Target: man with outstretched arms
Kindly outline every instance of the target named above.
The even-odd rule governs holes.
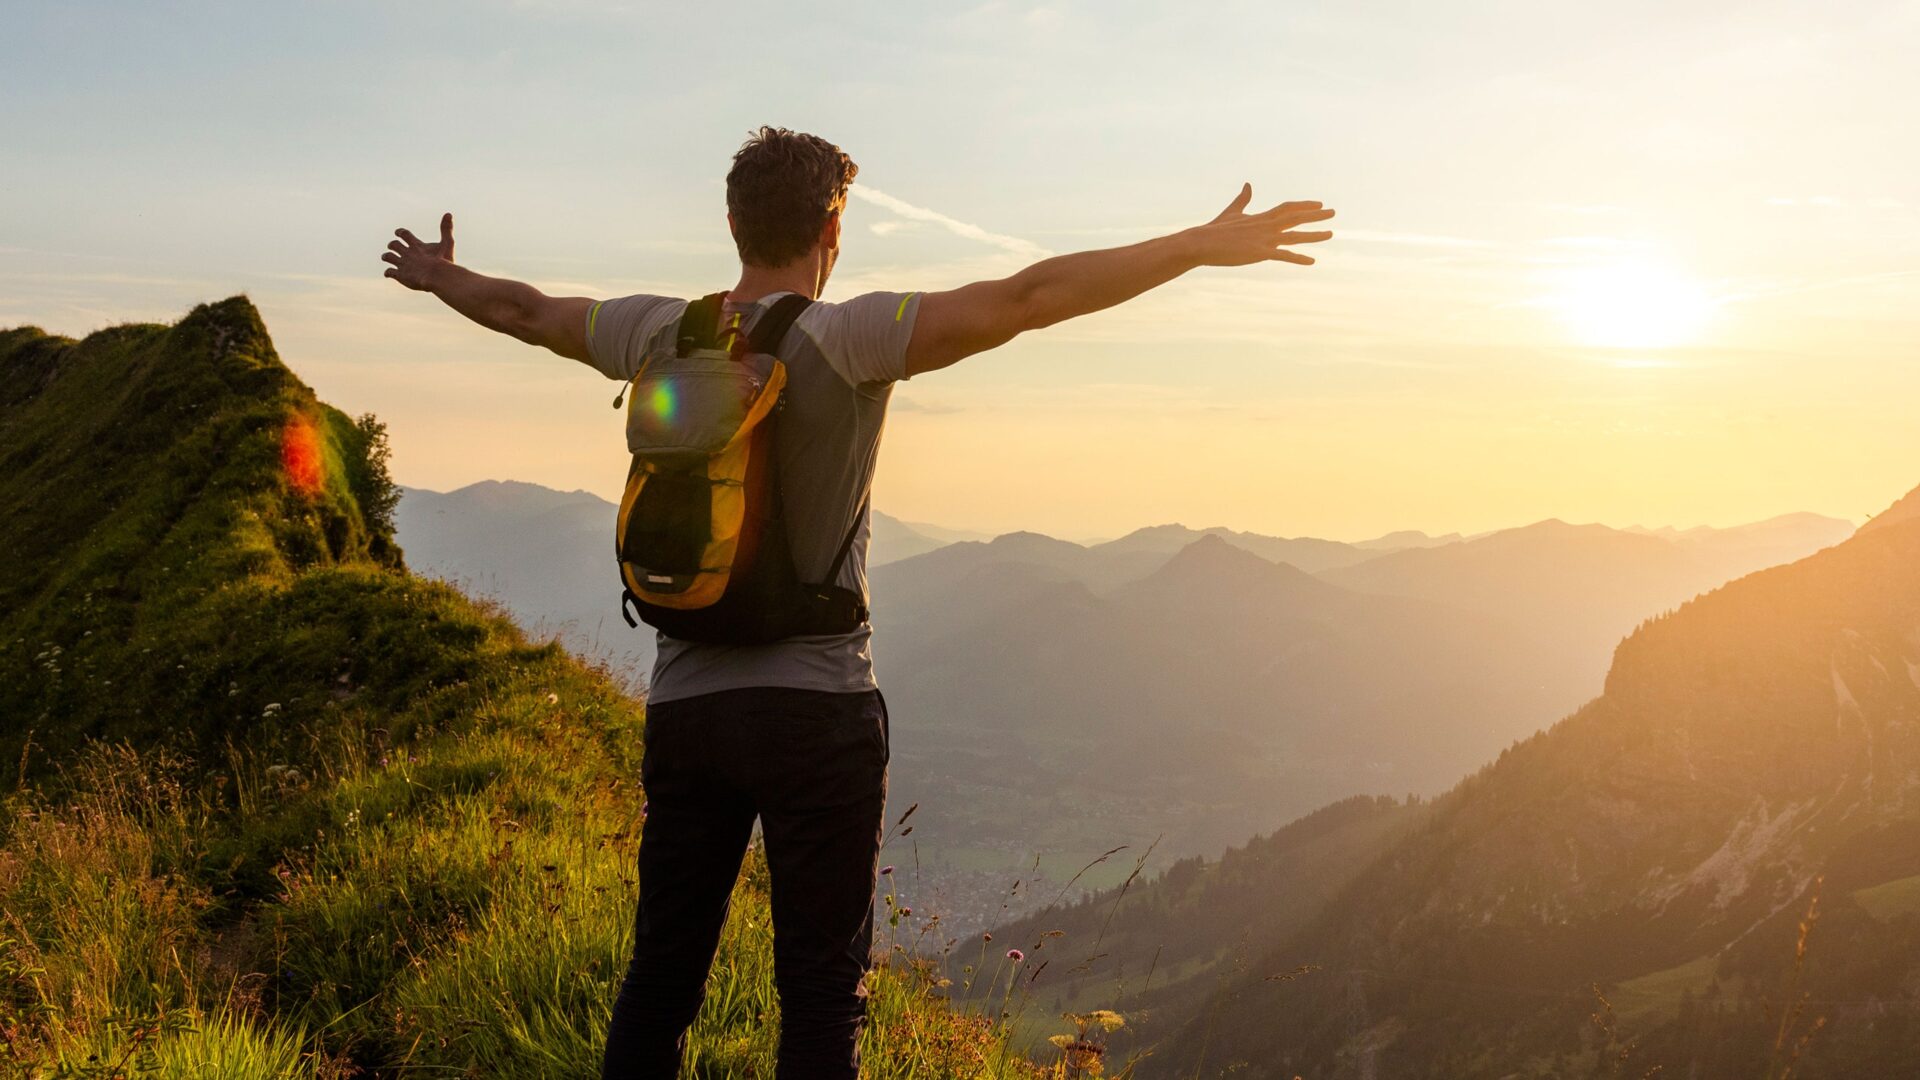
[[[641,840],[634,954],[612,1014],[603,1076],[665,1078],[676,1075],[755,819],[761,823],[772,890],[776,979],[782,1014],[778,1077],[815,1079],[856,1076],[889,754],[888,716],[872,670],[868,624],[846,633],[803,635],[763,644],[720,644],[661,637],[650,686],[642,778],[649,806]],[[788,545],[799,581],[820,581],[837,562],[837,585],[865,597],[869,495],[892,384],[945,367],[1030,331],[1117,305],[1199,267],[1313,262],[1291,248],[1331,237],[1300,228],[1334,216],[1318,202],[1289,202],[1250,214],[1251,186],[1244,186],[1223,211],[1204,224],[1132,245],[1047,258],[1008,277],[935,292],[880,292],[806,306],[773,349],[788,373],[773,449]],[[841,149],[817,136],[762,127],[737,151],[727,178],[727,218],[742,266],[721,307],[723,320],[743,333],[784,294],[819,298],[839,255],[843,209],[858,168]],[[672,348],[688,300],[643,294],[607,300],[548,296],[526,284],[477,274],[456,263],[450,213],[433,243],[400,228],[384,257],[387,278],[430,293],[480,325],[589,364],[613,380],[633,379],[648,355]]]

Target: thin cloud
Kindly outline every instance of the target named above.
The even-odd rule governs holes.
[[[1038,258],[1054,254],[1050,250],[1021,238],[991,232],[977,225],[966,223],[939,212],[912,204],[865,185],[856,185],[849,190],[851,195],[871,204],[887,210],[904,219],[938,225],[957,236],[992,246],[1016,255]]]

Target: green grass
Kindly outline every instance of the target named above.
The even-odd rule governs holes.
[[[1698,996],[1713,980],[1720,960],[1714,956],[1704,956],[1675,967],[1647,974],[1618,984],[1608,997],[1619,1020],[1629,1025],[1640,1026],[1670,1018],[1678,1012],[1683,995],[1689,991]]]
[[[176,327],[118,327],[76,343],[25,330],[0,333],[0,541],[13,554],[0,573],[0,711],[9,717],[0,746],[0,1075],[222,1077],[398,1075],[569,1077],[596,1075],[601,1037],[629,945],[642,794],[636,785],[645,711],[610,679],[448,587],[407,575],[381,514],[360,508],[382,479],[373,429],[325,407],[279,362],[251,304],[238,299],[197,309]],[[1010,1051],[999,997],[972,1011],[949,1008],[944,970],[896,955],[870,975],[869,1075],[882,1078],[1052,1075]],[[771,1076],[777,1027],[764,863],[746,864],[688,1056],[695,1076]],[[304,485],[283,466],[282,441],[300,417],[318,434],[321,482]]]
[[[1888,922],[1905,915],[1920,915],[1920,874],[1855,891],[1851,896],[1871,917],[1882,922]]]

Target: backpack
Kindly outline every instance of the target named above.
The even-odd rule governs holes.
[[[774,353],[788,329],[812,300],[798,295],[784,295],[757,320],[750,333],[720,328],[724,292],[691,301],[677,328],[673,352],[648,355],[628,386],[627,438],[632,460],[617,519],[616,550],[623,587],[621,613],[631,627],[642,621],[675,639],[724,644],[762,644],[800,635],[852,633],[869,617],[862,595],[835,584],[868,507],[863,501],[822,583],[801,583],[790,553],[774,451],[776,426],[785,402],[786,366]]]

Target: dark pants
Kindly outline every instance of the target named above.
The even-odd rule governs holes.
[[[782,1016],[777,1078],[815,1080],[856,1077],[873,932],[876,865],[882,835],[889,732],[885,704],[878,691],[844,694],[777,688],[753,688],[713,693],[649,706],[641,775],[648,803],[639,852],[639,888],[634,954],[610,1020],[602,1077],[670,1080],[679,1070],[687,1029],[699,1012],[707,976],[754,820],[760,818],[771,881],[776,983]]]

